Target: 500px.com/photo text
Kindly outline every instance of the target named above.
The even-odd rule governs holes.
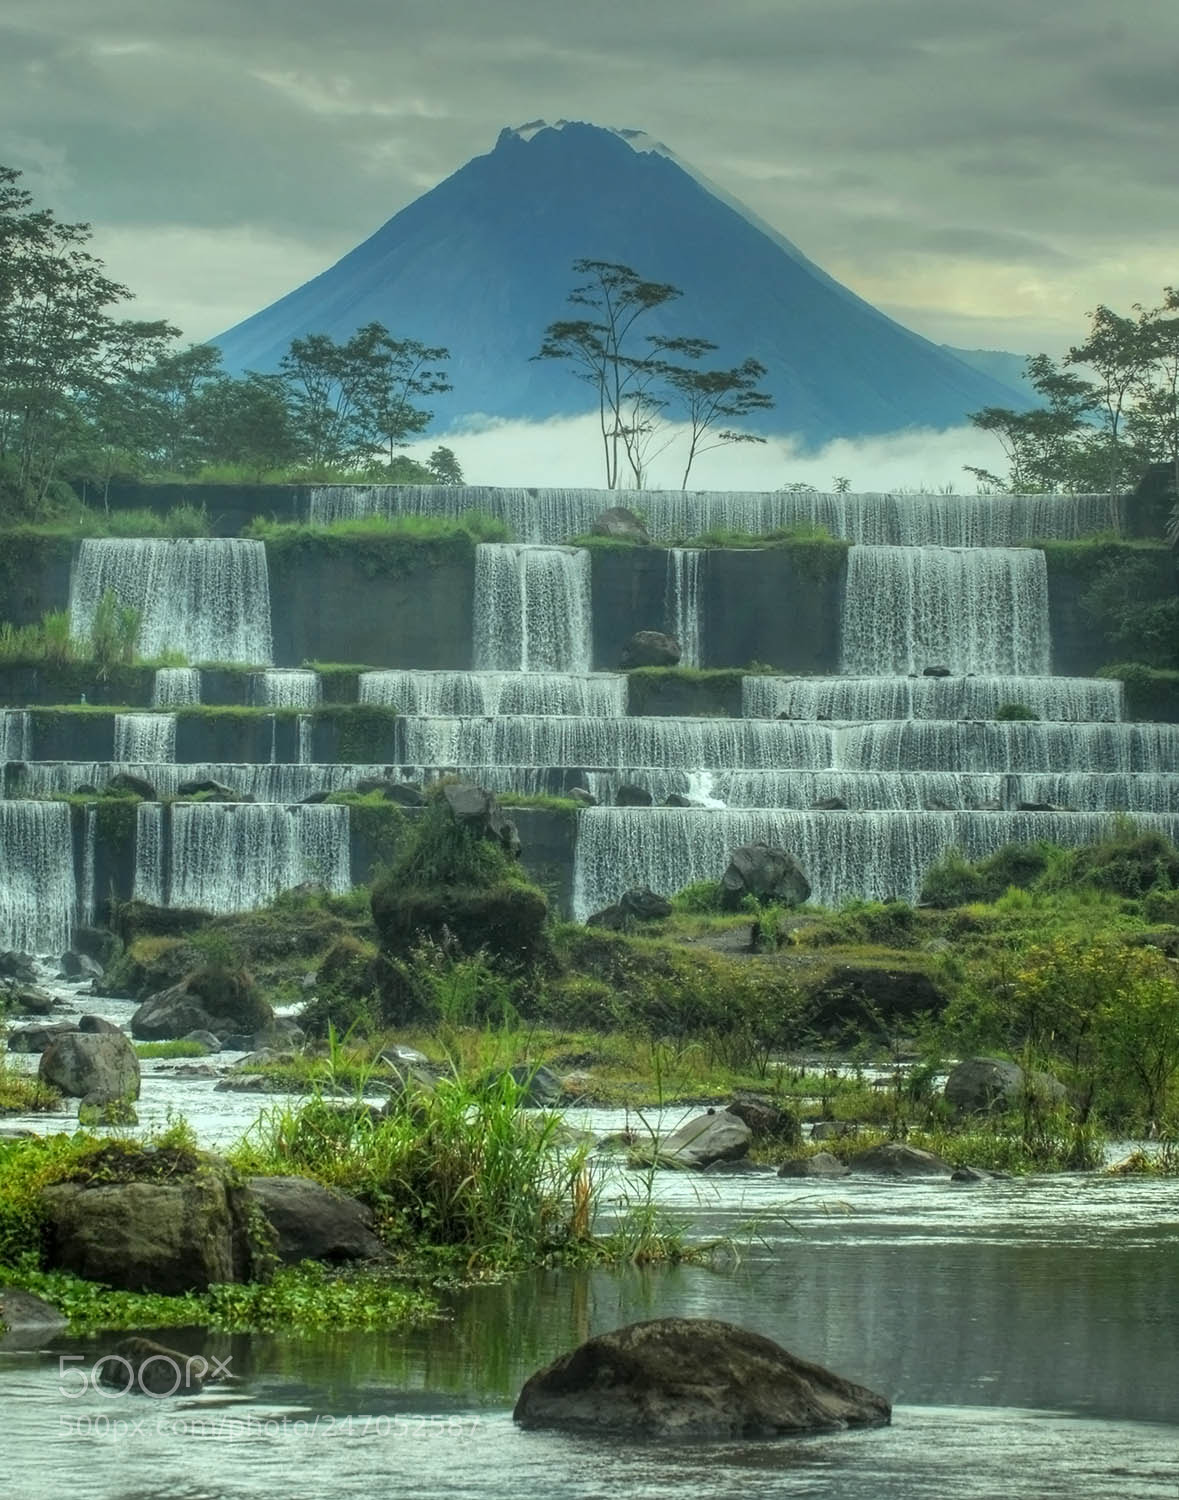
[[[363,1416],[266,1417],[221,1412],[204,1415],[171,1415],[158,1411],[136,1418],[108,1414],[60,1416],[59,1423],[63,1435],[119,1440],[131,1440],[155,1435],[199,1439],[303,1439],[311,1437],[410,1437],[444,1433],[451,1439],[475,1440],[481,1435],[482,1421],[478,1416],[403,1415]]]

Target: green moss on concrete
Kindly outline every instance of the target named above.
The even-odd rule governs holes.
[[[737,717],[741,715],[742,671],[735,669],[716,669],[645,667],[628,672],[628,710],[631,715],[676,715],[716,717],[725,716]]]
[[[1098,672],[1098,676],[1122,681],[1125,687],[1125,707],[1127,718],[1171,722],[1179,722],[1179,670],[1149,667],[1140,663],[1120,663],[1102,667]]]

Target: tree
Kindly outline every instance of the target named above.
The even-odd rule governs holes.
[[[450,357],[447,348],[426,346],[414,340],[395,340],[377,323],[360,332],[373,334],[373,382],[364,416],[387,450],[389,464],[393,464],[396,448],[404,446],[429,425],[434,413],[414,406],[411,399],[450,391],[453,387],[440,365]]]
[[[460,486],[465,483],[463,471],[457,457],[449,447],[439,446],[430,454],[426,467],[436,483],[446,486]]]
[[[1092,433],[1092,416],[1099,402],[1093,385],[1059,368],[1047,354],[1029,357],[1025,373],[1044,404],[1023,412],[991,406],[970,415],[968,420],[982,431],[992,432],[999,439],[1011,469],[1006,480],[989,471],[970,465],[965,466],[981,483],[997,489],[1025,493],[1087,487],[1076,483],[1081,468],[1077,461]]]
[[[567,299],[572,305],[587,309],[593,316],[555,321],[546,330],[536,359],[558,359],[570,364],[575,375],[591,386],[597,400],[608,490],[618,488],[624,462],[641,488],[645,442],[665,402],[652,389],[655,376],[650,353],[637,343],[636,326],[647,314],[683,295],[671,284],[646,280],[627,265],[582,258],[572,264],[575,274],[587,278],[570,292]]]
[[[589,309],[596,317],[558,321],[548,326],[537,359],[562,359],[571,365],[574,373],[591,386],[597,398],[608,489],[617,489],[626,467],[635,488],[643,488],[652,462],[678,436],[666,423],[676,414],[687,428],[688,450],[681,487],[685,489],[697,455],[727,443],[765,441],[761,438],[723,425],[772,407],[772,397],[755,389],[766,370],[752,358],[731,369],[701,369],[699,361],[718,346],[700,337],[643,335],[635,330],[642,317],[684,295],[674,285],[644,279],[627,265],[586,259],[574,261],[573,271],[588,278],[568,295],[572,304]]]
[[[721,425],[746,419],[773,406],[773,398],[755,388],[767,371],[758,361],[748,358],[740,366],[730,369],[700,369],[689,366],[666,365],[665,378],[675,393],[688,430],[688,451],[681,487],[685,491],[695,458],[703,452],[734,443],[765,443],[765,437]],[[660,341],[665,351],[681,352],[693,359],[716,349],[715,345],[702,340]]]
[[[221,376],[221,351],[214,345],[200,344],[166,354],[144,373],[142,384],[154,403],[154,430],[148,442],[154,460],[165,472],[188,473],[200,463],[200,440],[196,427],[197,411],[201,394],[207,385]]]
[[[61,223],[50,210],[33,208],[31,195],[18,186],[20,173],[0,165],[0,456],[23,503],[37,505],[43,500],[64,452],[86,438],[88,422],[108,405],[104,399],[108,387],[136,378],[146,364],[157,358],[177,331],[164,322],[115,321],[107,309],[131,296],[128,289],[105,276],[102,262],[85,248],[90,238],[90,225]]]
[[[206,383],[193,399],[191,418],[193,434],[203,463],[244,465],[259,482],[269,472],[285,468],[297,460],[300,446],[292,418],[289,396],[285,383],[280,376],[249,373],[239,380],[222,375]]]

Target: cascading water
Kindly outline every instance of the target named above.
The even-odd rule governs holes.
[[[97,806],[89,803],[84,810],[83,843],[83,871],[79,903],[79,921],[84,926],[93,926],[96,918],[97,894],[96,872],[97,868]]]
[[[113,592],[120,604],[140,611],[137,650],[146,658],[177,650],[193,661],[225,661],[264,665],[273,659],[266,547],[259,541],[223,538],[161,539],[88,539],[81,543],[70,583],[70,629],[75,639],[90,640],[99,603],[107,591]]]
[[[171,806],[170,877],[168,904],[217,912],[245,910],[264,905],[280,892],[308,882],[321,882],[330,892],[343,893],[351,887],[348,807],[335,805],[285,806],[270,804],[175,803]]]
[[[362,779],[397,780],[399,768],[386,764],[318,763],[151,763],[46,761],[28,763],[19,783],[22,797],[43,798],[73,793],[83,786],[102,787],[116,774],[126,773],[149,781],[162,798],[175,798],[182,784],[212,780],[236,793],[242,801],[296,804],[315,794],[351,789]]]
[[[574,914],[579,920],[614,903],[625,889],[640,886],[670,894],[692,883],[717,880],[725,870],[731,849],[758,840],[793,852],[813,887],[811,901],[835,906],[851,898],[916,900],[926,870],[951,847],[961,848],[969,858],[980,858],[1009,842],[1047,841],[1068,846],[1089,843],[1109,834],[1116,825],[1113,817],[1104,814],[893,811],[847,812],[610,808],[598,807],[581,814],[575,871]],[[1179,815],[1141,815],[1140,823],[1174,838],[1179,834]]]
[[[474,617],[476,669],[497,671],[588,673],[591,665],[592,645],[589,553],[585,549],[514,544],[478,544],[476,551]]]
[[[479,672],[390,670],[362,673],[359,680],[359,701],[393,707],[405,715],[436,717],[489,716],[501,714],[562,716],[619,717],[627,713],[627,678],[621,674],[580,674],[549,672]]]
[[[141,802],[136,809],[135,867],[133,881],[133,896],[135,900],[158,906],[166,905],[166,885],[164,835],[164,810],[161,804],[154,802]]]
[[[966,549],[857,546],[850,548],[842,633],[842,668],[850,675],[922,673],[927,666],[943,665],[955,674],[1046,675],[1049,670],[1050,642],[1045,554],[1036,549]]]
[[[143,764],[175,762],[176,715],[168,713],[143,713],[139,714],[117,714],[114,718],[114,736],[113,759],[118,762],[137,762]]]
[[[26,710],[0,710],[0,764],[7,761],[28,761],[31,751],[30,715]]]
[[[1029,710],[1037,719],[1049,721],[1117,721],[1122,718],[1123,684],[1117,680],[1033,676],[789,678],[765,675],[742,678],[742,712],[748,717],[812,719],[852,722],[865,722],[893,719],[973,720],[993,719],[1000,708],[1014,704]]]
[[[58,956],[69,948],[77,899],[70,807],[63,803],[27,801],[0,801],[0,949]]]
[[[201,675],[198,668],[158,668],[154,675],[152,702],[153,707],[173,707],[199,704],[201,700]]]
[[[958,772],[1015,771],[1047,773],[1065,767],[1091,773],[1128,772],[1171,772],[1179,763],[1179,725],[1154,723],[943,722],[923,720],[897,720],[833,728],[834,767],[849,770],[901,772],[915,770]]]
[[[251,681],[252,704],[261,707],[309,709],[319,706],[322,701],[322,682],[319,673],[312,670],[294,669],[273,669],[254,675]]]
[[[700,590],[700,580],[703,552],[698,549],[670,548],[667,554],[667,575],[665,591],[665,614],[667,629],[678,641],[681,649],[679,666],[696,669],[702,665],[702,636]]]
[[[832,535],[859,544],[908,546],[1007,547],[1042,538],[1070,539],[1107,530],[1116,523],[1108,495],[923,495],[760,492],[605,491],[590,489],[536,489],[457,486],[349,485],[315,488],[310,495],[310,518],[314,525],[369,515],[421,515],[457,517],[476,509],[502,520],[513,535],[529,543],[562,543],[589,532],[595,519],[610,506],[623,505],[643,512],[652,539],[674,542],[718,529],[759,534],[798,525],[825,527]]]

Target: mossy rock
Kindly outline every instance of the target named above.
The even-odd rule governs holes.
[[[390,956],[407,957],[424,936],[442,945],[450,938],[468,955],[484,949],[493,959],[524,967],[533,966],[545,953],[546,900],[541,890],[521,882],[502,882],[485,888],[451,887],[401,890],[390,881],[374,889],[372,900],[373,915],[383,949]]]

